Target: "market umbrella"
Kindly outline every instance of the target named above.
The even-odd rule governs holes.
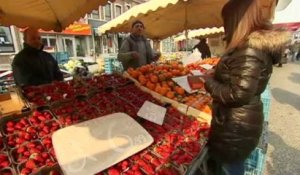
[[[66,27],[81,17],[102,5],[106,4],[108,0],[0,0],[0,25],[4,25],[8,26],[11,25],[15,25],[20,28],[29,27],[40,28],[46,30],[62,31]]]
[[[151,0],[147,2],[136,6],[135,6],[123,14],[118,17],[99,27],[98,31],[100,34],[108,32],[112,33],[123,32],[130,32],[132,22],[138,19],[139,20],[143,21],[146,27],[145,33],[147,37],[156,40],[160,40],[178,33],[188,29],[196,29],[208,27],[222,27],[221,9],[228,0],[159,0]]]
[[[209,28],[194,30],[192,30],[188,32],[188,34],[187,38],[185,34],[183,34],[181,35],[176,37],[174,40],[177,41],[181,41],[186,39],[199,38],[197,37],[202,38],[208,38],[220,35],[220,34],[224,33],[224,28],[222,27],[218,28],[214,27],[215,28]]]
[[[286,7],[286,8],[280,11],[276,11],[275,14],[275,16],[273,22],[274,24],[287,23],[293,23],[300,22],[300,12],[299,14],[300,1],[298,0],[292,0]],[[279,2],[281,2],[280,0]]]

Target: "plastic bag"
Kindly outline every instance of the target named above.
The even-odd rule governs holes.
[[[194,48],[193,53],[188,56],[183,58],[182,61],[184,66],[189,65],[187,64],[191,64],[195,62],[200,61],[202,60],[201,55],[201,53],[197,50],[199,49],[195,49]]]

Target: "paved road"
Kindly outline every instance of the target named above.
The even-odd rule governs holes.
[[[282,68],[274,67],[274,71],[270,82],[272,98],[271,99],[271,110],[269,122],[269,145],[267,155],[267,159],[265,171],[264,175],[300,175],[300,61],[291,63],[285,64]]]

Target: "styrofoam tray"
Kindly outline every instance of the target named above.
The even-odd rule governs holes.
[[[153,138],[147,131],[128,115],[123,113],[115,113],[74,125],[61,129],[55,132],[52,137],[53,145],[56,155],[59,164],[66,175],[92,175],[102,171],[123,160],[146,148],[153,143]]]

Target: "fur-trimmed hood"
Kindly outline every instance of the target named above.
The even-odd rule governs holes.
[[[249,47],[261,50],[274,54],[278,54],[278,52],[282,52],[285,47],[286,49],[286,45],[291,41],[291,34],[289,31],[277,30],[259,30],[261,31],[256,31],[250,34],[248,38],[248,45]]]

